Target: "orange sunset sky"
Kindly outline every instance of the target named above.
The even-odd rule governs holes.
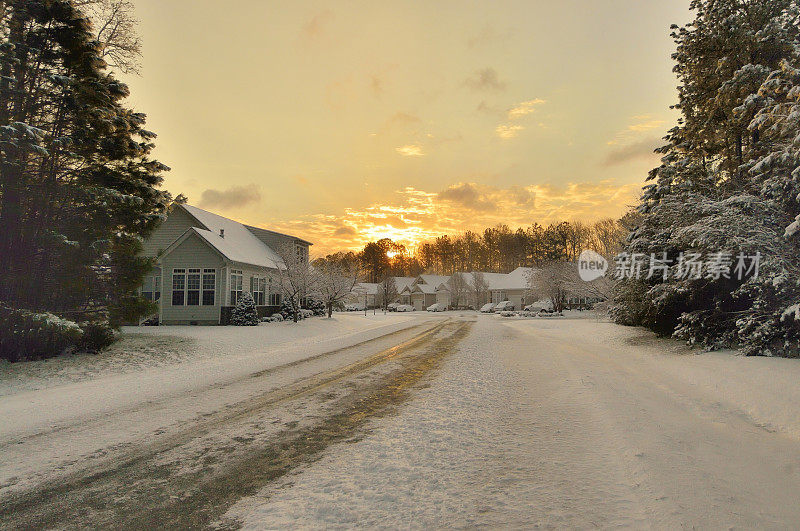
[[[678,115],[668,107],[676,101],[669,25],[689,21],[688,0],[430,1],[278,2],[259,0],[135,0],[144,47],[141,76],[125,78],[132,90],[131,105],[148,115],[149,128],[158,133],[156,157],[172,168],[165,181],[166,189],[189,196],[190,203],[247,223],[295,234],[315,242],[315,254],[362,247],[365,242],[386,236],[410,245],[433,236],[505,223],[513,227],[554,221],[618,216],[636,200],[647,173],[658,161],[652,152]]]

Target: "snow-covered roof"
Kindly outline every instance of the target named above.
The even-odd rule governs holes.
[[[356,293],[372,295],[377,295],[379,290],[379,284],[375,283],[357,283],[352,291]]]
[[[532,268],[524,267],[520,267],[505,275],[502,275],[503,278],[497,279],[492,286],[491,284],[489,289],[498,290],[504,290],[527,289],[529,285],[528,279]]]
[[[398,293],[404,289],[404,288],[409,287],[413,284],[416,279],[415,277],[392,277],[394,278]]]
[[[462,272],[460,273],[456,273],[463,277],[465,282],[468,286],[473,287],[474,277],[474,273],[482,273],[484,281],[489,289],[495,289],[495,285],[497,285],[505,279],[507,275],[502,273],[482,272]]]
[[[447,282],[450,277],[448,276],[437,275],[425,274],[421,274],[418,278],[422,280],[424,284],[431,285],[434,289],[440,285]]]
[[[283,266],[283,262],[276,252],[265,244],[241,223],[212,213],[190,205],[184,204],[180,206],[205,227],[192,229],[214,248],[231,261],[247,264],[276,269]],[[224,237],[220,234],[224,231]]]
[[[430,284],[416,284],[412,292],[421,292],[427,294],[435,294],[438,286],[434,286]]]

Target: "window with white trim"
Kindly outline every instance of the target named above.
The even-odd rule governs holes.
[[[196,306],[200,305],[201,277],[201,269],[197,268],[188,270],[187,281],[187,289],[186,304],[190,306]]]
[[[230,279],[230,303],[233,307],[237,304],[242,295],[243,287],[243,274],[242,270],[231,270]]]
[[[183,306],[185,303],[186,275],[186,269],[173,269],[172,282],[172,306]]]
[[[202,304],[208,306],[212,306],[215,304],[216,282],[216,269],[203,269],[202,286]]]
[[[270,293],[269,298],[269,305],[272,306],[280,306],[282,302],[282,298],[281,293]]]
[[[250,285],[251,293],[257,306],[261,306],[265,305],[266,296],[267,290],[267,279],[264,277],[253,276],[250,281]]]

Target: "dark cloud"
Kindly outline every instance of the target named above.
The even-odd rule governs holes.
[[[474,183],[461,183],[451,186],[438,194],[438,199],[457,204],[465,208],[478,211],[487,211],[497,208],[497,204],[482,193]]]
[[[517,186],[512,186],[509,190],[509,195],[513,202],[520,206],[533,208],[535,201],[535,194],[526,188]]]
[[[256,185],[248,185],[246,186],[235,186],[224,190],[208,189],[202,192],[199,205],[203,207],[228,209],[226,208],[242,207],[249,204],[261,202],[261,195],[259,189]]]
[[[652,137],[630,144],[619,146],[608,153],[604,161],[604,166],[613,166],[623,164],[633,160],[655,158],[654,150],[664,144],[662,140],[656,137]]]
[[[506,83],[500,80],[497,72],[494,68],[488,67],[477,71],[464,82],[465,85],[470,88],[477,91],[503,91],[506,87]]]
[[[353,236],[357,235],[356,229],[350,226],[341,226],[334,231],[333,236]]]

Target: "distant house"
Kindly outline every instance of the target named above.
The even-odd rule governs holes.
[[[370,309],[379,307],[379,284],[375,283],[366,283],[362,282],[356,284],[351,292],[349,297],[346,298],[346,302],[358,304]]]
[[[277,311],[282,303],[277,269],[284,264],[276,250],[288,248],[294,251],[298,259],[308,261],[310,243],[297,237],[246,225],[195,207],[183,204],[175,206],[166,219],[143,244],[143,255],[156,258],[156,265],[146,278],[141,290],[143,297],[159,303],[159,323],[164,324],[226,324],[230,312],[244,292],[251,292],[261,313],[265,315]]]
[[[364,282],[356,284],[348,298],[347,296],[346,303],[362,304],[369,308],[375,308],[380,307],[382,303],[381,290],[380,284],[376,283],[367,283]],[[412,285],[416,279],[415,277],[393,277],[398,295],[393,299],[386,303],[401,302],[407,304],[411,304],[403,299],[402,294],[403,290]]]
[[[448,281],[437,288],[437,302],[448,307],[471,308],[477,309],[482,305],[491,300],[491,288],[507,276],[507,274],[486,272],[456,272],[452,276],[448,277]],[[482,274],[486,290],[482,293],[477,293],[474,287],[475,274]],[[456,298],[455,287],[456,277],[460,277],[462,281],[461,285],[462,287],[461,291]]]
[[[414,282],[400,293],[402,301],[405,297],[415,310],[424,310],[437,302],[437,288],[449,280],[450,276],[423,274],[415,278]]]
[[[494,280],[490,284],[490,290],[491,298],[489,302],[496,303],[504,301],[509,301],[513,303],[516,309],[521,309],[525,306],[536,301],[538,298],[531,295],[529,285],[529,278],[533,268],[519,267],[513,271]]]

